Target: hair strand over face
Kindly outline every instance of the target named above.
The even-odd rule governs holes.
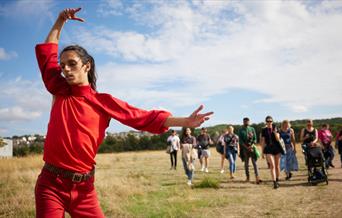
[[[78,45],[72,45],[65,47],[61,52],[59,58],[65,52],[70,51],[74,51],[80,58],[83,64],[87,64],[89,61],[90,65],[90,69],[88,72],[88,81],[90,84],[92,88],[92,89],[96,91],[96,85],[97,77],[95,67],[95,63],[94,58],[90,55],[88,53],[84,48]]]

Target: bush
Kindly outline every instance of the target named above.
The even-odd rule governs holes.
[[[17,146],[13,148],[13,155],[16,156],[23,157],[28,155],[29,153],[29,147],[25,145],[21,146]]]

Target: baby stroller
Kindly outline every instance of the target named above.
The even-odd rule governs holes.
[[[328,178],[327,171],[325,167],[325,163],[324,156],[320,147],[311,147],[303,145],[303,151],[305,158],[306,163],[308,170],[308,181],[309,185],[316,185],[319,183],[326,182],[324,183],[328,184]]]

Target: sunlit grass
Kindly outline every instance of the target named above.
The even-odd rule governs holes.
[[[284,181],[284,174],[280,180],[281,187],[277,190],[273,190],[269,172],[264,159],[258,161],[261,177],[265,181],[260,185],[255,185],[253,176],[250,183],[244,182],[245,178],[242,161],[238,160],[236,176],[234,180],[229,179],[228,173],[220,174],[219,163],[221,157],[212,149],[212,157],[210,158],[209,173],[195,171],[193,186],[189,188],[180,160],[177,170],[169,170],[169,156],[163,151],[153,151],[112,154],[101,154],[97,156],[96,177],[95,185],[102,209],[107,217],[266,217],[339,217],[342,212],[340,204],[342,200],[342,172],[340,168],[329,171],[330,185],[307,186],[307,177],[302,155],[298,154],[300,164],[300,172],[295,172],[292,181]],[[38,155],[22,158],[0,159],[0,217],[35,217],[34,189],[36,179],[43,165],[42,156]],[[197,161],[196,169],[200,168]],[[338,161],[336,157],[336,166]],[[251,176],[253,172],[251,167]]]

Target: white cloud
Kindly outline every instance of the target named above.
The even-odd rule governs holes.
[[[0,134],[2,135],[7,133],[8,131],[8,129],[0,127]]]
[[[17,53],[13,51],[8,52],[3,48],[0,47],[0,60],[10,60],[10,59],[18,57]]]
[[[49,10],[53,7],[54,3],[53,0],[38,0],[40,1],[32,0],[21,0],[17,1],[10,1],[1,5],[0,6],[0,16],[2,16],[16,18],[30,17],[35,16],[43,17],[42,14],[46,13],[50,13]]]
[[[123,3],[119,0],[105,0],[101,2],[97,10],[97,13],[101,16],[107,16],[112,15],[116,16],[121,15],[123,14],[122,10],[124,10],[124,8]]]
[[[0,91],[0,123],[4,121],[28,121],[33,120],[41,116],[43,112],[47,112],[50,108],[51,102],[51,96],[44,89],[41,82],[35,82],[27,80],[24,80],[19,77],[14,80],[8,81],[4,81],[0,82],[0,86],[2,87]]]
[[[292,110],[293,111],[299,113],[303,113],[308,111],[308,108],[304,106],[300,105],[290,105],[290,106]]]
[[[296,113],[304,112],[317,105],[323,106],[342,105],[336,100],[342,97],[342,75],[339,71],[342,67],[342,30],[337,27],[342,25],[342,14],[341,5],[324,2],[310,5],[305,2],[293,1],[236,2],[214,1],[196,1],[192,2],[178,1],[144,5],[136,3],[123,10],[141,25],[154,28],[154,31],[147,34],[133,31],[121,32],[102,26],[91,30],[79,29],[79,42],[98,52],[103,52],[115,58],[129,62],[128,64],[110,63],[100,66],[99,86],[110,92],[129,99],[141,98],[143,102],[178,102],[179,106],[183,104],[197,104],[210,97],[234,88],[240,88],[264,94],[269,97],[262,99],[256,99],[256,102],[274,102],[283,104]]]
[[[41,112],[33,111],[28,111],[20,107],[15,106],[17,107],[1,108],[0,109],[0,120],[1,122],[8,121],[12,121],[10,122],[17,121],[27,121],[35,119],[41,116]]]

